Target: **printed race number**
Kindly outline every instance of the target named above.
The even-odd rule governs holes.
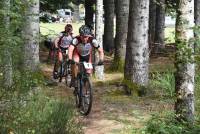
[[[93,67],[91,63],[84,62],[83,64],[84,64],[85,69],[93,69]]]

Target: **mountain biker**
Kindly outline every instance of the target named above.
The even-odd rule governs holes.
[[[70,65],[71,63],[72,79],[72,86],[75,86],[73,85],[74,80],[77,76],[78,70],[78,66],[75,64],[73,63],[84,62],[84,61],[90,63],[92,62],[92,51],[94,48],[98,50],[100,59],[98,64],[101,65],[103,64],[104,54],[103,50],[99,45],[97,41],[92,35],[91,30],[88,26],[84,25],[82,25],[79,29],[79,33],[80,35],[75,37],[72,42],[72,43],[69,48],[69,54],[68,52],[69,61]],[[86,73],[91,74],[92,72],[92,70],[90,69],[86,71],[88,72]]]
[[[54,42],[55,48],[57,51],[58,49],[57,57],[56,57],[58,60],[58,62],[55,67],[54,70],[55,75],[59,74],[58,73],[58,64],[59,66],[63,59],[63,56],[66,56],[67,53],[66,53],[73,39],[72,33],[73,29],[72,25],[71,24],[67,24],[65,27],[65,31],[62,32],[58,35],[60,36],[56,38]]]

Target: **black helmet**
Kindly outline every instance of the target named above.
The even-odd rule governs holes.
[[[79,29],[80,36],[81,35],[86,36],[90,36],[91,35],[91,31],[89,27],[85,25],[82,25]]]

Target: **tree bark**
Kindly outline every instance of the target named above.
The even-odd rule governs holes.
[[[195,14],[194,18],[195,16],[195,22],[196,26],[200,26],[200,0],[194,0],[194,4],[195,2],[194,7],[194,16]]]
[[[95,26],[96,30],[95,28],[96,34],[96,38],[101,48],[102,46],[103,48],[103,0],[97,0],[96,3],[96,26],[95,24],[96,28]],[[99,66],[95,67],[95,74],[98,79],[103,80],[104,78],[104,66],[102,65],[103,66]],[[97,63],[99,60],[99,56],[97,55],[95,59]]]
[[[104,23],[104,31],[103,42],[104,50],[108,52],[112,51],[114,46],[114,25],[115,7],[114,0],[104,0],[104,8],[105,14],[104,12],[105,16],[104,14],[105,18]]]
[[[74,10],[73,21],[75,22],[79,22],[80,21],[79,10],[79,2],[77,1],[78,2],[74,4]]]
[[[93,7],[95,3],[95,0],[85,0],[85,24],[88,25],[93,25],[93,21],[94,9]]]
[[[128,26],[129,8],[129,0],[117,0],[115,1],[116,13],[116,28],[115,45],[114,63],[114,66],[116,70],[121,70],[119,69],[123,68],[123,61],[125,60],[126,46],[127,38]]]
[[[23,33],[24,35],[25,42],[24,51],[24,65],[25,69],[32,71],[34,71],[38,69],[39,63],[39,0],[32,0],[31,2],[28,0],[26,0],[27,4],[29,5],[26,11],[25,12],[26,20]]]
[[[200,29],[200,0],[194,0],[194,18],[196,29],[197,27],[199,31]],[[196,50],[197,48],[199,52],[200,49],[200,45],[196,43],[195,46],[195,52]],[[198,39],[200,38],[200,35],[199,34],[195,32],[195,38]]]
[[[148,82],[148,78],[149,66],[148,68],[149,60],[149,53],[148,38],[149,18],[149,0],[141,0],[143,1],[135,0],[131,0],[130,2],[129,13],[128,34],[127,40],[126,55],[125,62],[124,75],[124,79],[142,86],[147,86]]]
[[[154,43],[155,36],[155,32],[156,18],[156,1],[154,0],[150,0],[150,4],[149,8],[150,6],[149,11],[149,41],[150,47],[152,47]]]
[[[194,26],[194,0],[178,0],[177,6],[178,6],[177,10],[176,29],[176,44],[177,46],[175,60],[175,65],[176,69],[175,76],[176,87],[175,85],[176,97],[175,108],[178,119],[182,119],[191,122],[195,121],[194,120],[194,84],[195,68],[193,52],[194,52],[194,45],[192,41],[191,40],[194,36],[192,27]]]
[[[4,45],[5,45],[3,55],[4,53],[3,60],[4,65],[3,76],[3,86],[7,89],[12,87],[13,83],[13,73],[12,56],[11,51],[10,47],[11,47],[9,42],[5,42]],[[5,0],[3,3],[3,9],[5,13],[4,16],[4,20],[2,25],[4,26],[5,30],[5,31],[8,37],[10,34],[10,19],[9,15],[10,9],[10,0]]]
[[[155,48],[154,52],[157,52],[155,53],[159,52],[159,50],[163,49],[165,46],[165,32],[164,34],[165,30],[165,0],[158,0],[159,3],[157,4],[156,11],[156,18],[155,33]]]

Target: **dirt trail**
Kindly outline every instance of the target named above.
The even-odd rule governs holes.
[[[92,80],[94,92],[94,98],[93,103],[92,110],[89,116],[85,117],[81,116],[79,118],[83,125],[83,129],[85,134],[125,134],[140,133],[136,131],[139,127],[140,128],[144,127],[146,121],[151,117],[151,113],[156,112],[162,111],[166,109],[171,109],[172,105],[168,105],[168,104],[159,100],[153,99],[149,97],[145,97],[141,98],[132,96],[125,96],[123,88],[119,84],[122,78],[122,74],[118,73],[106,73],[104,81],[100,81]],[[53,82],[56,89],[51,91],[51,95],[61,97],[73,96],[72,94],[73,90],[66,87],[64,83],[59,83],[54,80]],[[52,65],[48,65],[43,62],[42,67],[43,72],[48,79],[52,82]]]

